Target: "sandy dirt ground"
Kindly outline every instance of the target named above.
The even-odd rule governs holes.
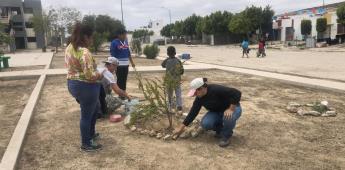
[[[140,57],[135,57],[133,58],[136,65],[137,66],[158,66],[160,65],[162,61],[158,60],[147,59],[145,58]],[[65,68],[65,64],[64,57],[62,53],[58,53],[60,54],[54,56],[53,59],[51,66],[52,69],[61,68]],[[95,57],[97,64],[101,64],[102,66],[102,61],[105,61],[107,57],[107,55],[96,55]]]
[[[37,79],[26,79],[22,80],[0,80],[0,130],[1,128],[0,135],[0,159],[1,159],[10,139],[19,119],[24,108],[36,83]]]
[[[192,61],[204,62],[210,64],[215,64],[247,68],[283,73],[295,74],[326,79],[332,79],[345,81],[345,59],[345,53],[341,51],[335,52],[306,50],[279,50],[267,49],[267,58],[256,58],[256,50],[251,50],[249,59],[245,58],[242,58],[242,50],[237,46],[232,45],[222,46],[214,46],[198,45],[194,46],[180,45],[173,45],[177,48],[177,53],[190,53],[192,57]],[[165,56],[167,46],[160,46],[160,56]]]
[[[18,169],[139,169],[147,170],[158,169],[253,169],[345,169],[345,123],[345,99],[344,94],[336,93],[282,83],[275,80],[220,71],[202,71],[200,72],[187,72],[183,79],[183,96],[186,109],[190,107],[193,99],[185,97],[188,87],[187,82],[196,77],[204,76],[209,78],[210,83],[215,83],[235,87],[241,90],[243,94],[242,101],[243,112],[231,141],[231,145],[224,149],[217,146],[218,141],[214,138],[212,132],[205,133],[195,138],[168,142],[132,133],[124,127],[122,123],[112,124],[106,119],[100,120],[97,125],[97,131],[101,133],[100,143],[104,145],[103,150],[95,153],[84,153],[79,151],[79,122],[80,114],[79,107],[67,90],[65,76],[55,77],[49,77],[44,88],[27,135],[21,156],[19,160]],[[318,100],[328,100],[338,111],[338,116],[325,118],[321,117],[302,117],[289,113],[285,109],[288,102],[294,101],[302,103],[309,103]],[[128,90],[130,94],[138,93],[137,84],[132,74],[129,78]],[[159,74],[144,74],[150,78],[162,76]]]

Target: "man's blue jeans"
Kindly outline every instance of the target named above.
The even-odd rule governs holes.
[[[225,119],[224,117],[224,113],[210,112],[207,113],[203,118],[201,122],[201,126],[206,130],[213,130],[217,132],[215,133],[220,133],[223,139],[229,139],[233,134],[233,129],[235,128],[236,124],[236,122],[239,118],[241,116],[242,110],[241,106],[237,106],[235,110],[230,119]]]
[[[80,125],[81,139],[82,145],[90,146],[92,137],[94,136],[95,132],[95,126],[97,118],[97,114],[99,107],[99,102],[100,84],[96,83],[88,83],[76,80],[68,80],[67,85],[68,85],[68,89],[71,95],[77,100],[80,105],[81,112]]]

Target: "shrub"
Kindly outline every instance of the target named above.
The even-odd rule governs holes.
[[[131,49],[135,54],[140,55],[141,55],[142,51],[141,42],[139,39],[133,39],[131,43]]]
[[[306,36],[311,34],[312,28],[312,24],[311,20],[302,20],[301,23],[301,31],[302,35]]]
[[[146,58],[150,59],[154,59],[158,56],[159,50],[158,46],[156,45],[146,45],[143,52],[146,56]]]

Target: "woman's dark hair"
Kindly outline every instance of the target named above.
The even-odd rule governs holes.
[[[74,27],[70,41],[73,46],[74,49],[78,49],[80,47],[86,47],[87,45],[85,41],[85,35],[86,37],[90,37],[92,36],[94,31],[93,28],[87,25],[77,22]]]

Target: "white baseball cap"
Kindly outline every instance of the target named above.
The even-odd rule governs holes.
[[[195,95],[196,90],[204,85],[205,83],[203,78],[195,78],[195,79],[191,81],[190,86],[190,90],[188,94],[189,97],[194,97]]]
[[[103,61],[103,63],[114,64],[114,65],[118,65],[119,63],[118,59],[117,59],[114,57],[108,57],[106,61]]]

